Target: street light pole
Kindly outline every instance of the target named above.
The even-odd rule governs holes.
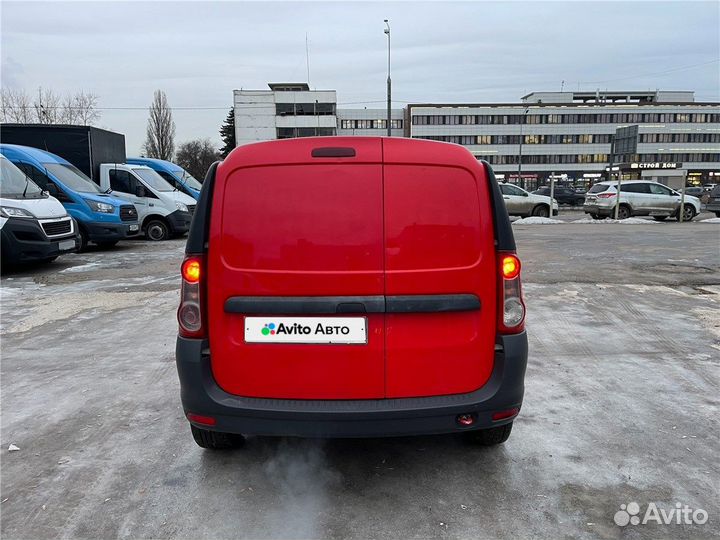
[[[391,66],[390,57],[391,50],[390,33],[390,27],[388,19],[385,19],[384,22],[386,26],[384,32],[387,36],[388,40],[388,65],[387,88],[387,136],[390,137],[391,135],[391,81],[390,70]]]
[[[525,122],[526,117],[529,111],[529,108],[525,108],[523,115],[521,115],[520,128],[519,158],[518,165],[518,183],[521,188],[525,189],[525,184],[522,178],[522,159],[523,137],[523,125]]]

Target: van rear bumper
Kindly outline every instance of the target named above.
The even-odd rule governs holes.
[[[499,336],[496,348],[494,368],[488,381],[482,388],[467,394],[428,397],[373,400],[298,400],[250,398],[228,394],[219,387],[213,378],[207,340],[177,338],[176,359],[181,389],[181,399],[185,413],[214,417],[216,425],[194,424],[201,428],[223,432],[249,435],[317,437],[373,437],[449,433],[498,426],[510,422],[513,418],[497,421],[492,420],[493,413],[521,407],[524,391],[524,378],[527,361],[527,335],[523,332],[515,335]],[[457,424],[458,414],[472,414],[476,420],[470,428]]]

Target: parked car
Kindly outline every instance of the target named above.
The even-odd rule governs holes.
[[[521,406],[527,353],[520,271],[512,230],[492,169],[461,146],[405,138],[335,137],[287,139],[241,146],[207,173],[189,235],[183,264],[176,357],[183,407],[196,442],[203,448],[222,448],[241,443],[243,434],[323,437],[365,437],[464,432],[483,445],[505,442]]]
[[[159,159],[149,158],[128,158],[125,163],[137,165],[143,165],[151,168],[171,185],[180,191],[198,200],[201,188],[201,182],[196,179],[188,172],[178,165],[171,162]]]
[[[707,183],[702,185],[703,189],[708,192],[712,191],[718,184],[714,183]]]
[[[34,148],[2,143],[0,147],[0,152],[27,175],[41,188],[60,201],[67,211],[77,222],[81,239],[81,250],[90,242],[107,247],[114,245],[120,240],[139,235],[138,214],[136,208],[128,201],[108,194],[75,167],[60,157],[45,151]]]
[[[699,200],[706,191],[704,188],[700,187],[687,187],[686,189],[685,187],[685,192],[686,196],[688,195],[699,198]]]
[[[104,163],[100,165],[99,180],[101,188],[130,200],[136,206],[142,231],[149,240],[159,241],[183,235],[188,231],[196,203],[195,199],[177,190],[152,169],[141,165],[117,164]]]
[[[720,217],[720,185],[716,185],[710,192],[708,200],[706,204],[706,210],[709,212],[714,212],[717,217]]]
[[[502,183],[499,186],[509,215],[525,217],[532,216],[547,217],[558,214],[558,202],[554,199],[551,200],[548,196],[532,194],[514,184]]]
[[[555,186],[553,190],[553,198],[560,204],[566,204],[572,206],[583,205],[585,197],[584,193],[579,193],[572,188],[563,186]],[[535,195],[550,196],[550,187],[544,186],[532,192]]]
[[[672,217],[678,218],[681,202],[681,194],[660,183],[640,180],[622,182],[620,189],[620,201],[618,213],[618,219],[626,219],[632,216],[650,216],[659,221]],[[585,212],[595,219],[601,219],[607,217],[614,217],[617,198],[617,182],[604,181],[596,184],[589,190],[583,207]],[[683,213],[683,221],[691,221],[700,211],[700,199],[686,194]]]
[[[4,156],[0,154],[0,209],[1,261],[4,266],[37,261],[48,262],[55,260],[59,255],[76,251],[79,245],[78,232],[74,221],[59,201],[42,190]]]

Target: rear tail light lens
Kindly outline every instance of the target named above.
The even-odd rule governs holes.
[[[202,278],[204,271],[204,259],[200,256],[190,256],[183,261],[181,269],[181,293],[180,303],[177,314],[180,335],[184,337],[198,338],[205,337],[205,331],[203,323],[204,316],[203,299],[204,292]]]
[[[189,421],[200,424],[212,426],[216,424],[216,419],[213,417],[195,414],[193,413],[187,413],[187,417]]]
[[[498,421],[514,417],[520,412],[518,407],[510,409],[496,412],[492,414],[492,421]]]
[[[499,274],[499,297],[498,324],[500,333],[506,334],[517,333],[523,331],[526,311],[522,296],[521,279],[520,280],[521,264],[519,258],[513,253],[501,253],[499,258],[500,262]]]
[[[611,198],[616,196],[616,193],[609,193],[605,192],[607,193],[601,193],[597,195],[598,198],[607,199],[607,198]]]

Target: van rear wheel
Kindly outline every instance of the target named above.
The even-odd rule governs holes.
[[[481,446],[492,446],[504,443],[509,437],[513,426],[513,422],[500,426],[491,428],[472,431],[464,433],[464,435],[467,441],[473,444]]]
[[[219,432],[202,429],[191,424],[191,432],[196,443],[201,447],[206,449],[217,450],[238,448],[244,445],[244,438],[242,435]]]
[[[166,240],[170,238],[170,233],[169,228],[165,222],[157,219],[153,219],[146,224],[145,229],[145,233],[147,238],[152,241],[161,241]]]
[[[543,217],[549,217],[549,207],[545,205],[539,205],[534,208],[532,212],[532,216]]]

